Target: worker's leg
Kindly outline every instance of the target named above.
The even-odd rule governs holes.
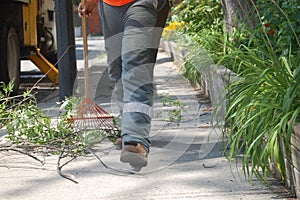
[[[130,4],[123,6],[119,7],[107,5],[103,1],[99,1],[99,12],[101,21],[102,29],[105,41],[105,48],[107,56],[108,70],[109,78],[116,83],[114,91],[115,96],[121,113],[123,108],[123,87],[121,82],[122,64],[121,56],[122,40],[123,33],[124,29],[123,16],[125,15],[126,11]]]
[[[102,29],[105,41],[105,48],[107,56],[108,67],[109,77],[116,82],[121,78],[122,63],[121,58],[122,39],[124,28],[123,22],[122,18],[126,12],[126,9],[131,5],[126,5],[121,7],[113,6],[106,5],[103,1],[99,1],[99,11],[102,27]]]
[[[164,5],[165,0],[141,0],[134,3],[129,7],[124,18],[125,28],[122,43],[122,79],[124,94],[123,103],[124,103],[122,119],[122,136],[123,144],[130,142],[136,142],[142,144],[148,152],[151,143],[150,141],[149,134],[151,126],[151,116],[153,101],[153,71],[158,45],[158,40],[162,31],[155,28],[159,9]],[[158,35],[156,31],[160,32]]]

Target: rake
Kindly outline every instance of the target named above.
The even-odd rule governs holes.
[[[74,127],[79,130],[88,130],[103,131],[110,136],[117,137],[120,132],[118,128],[114,123],[114,119],[112,115],[107,112],[102,108],[95,103],[90,97],[89,71],[88,66],[88,47],[87,42],[86,23],[86,19],[85,14],[82,18],[82,32],[84,52],[84,79],[85,97],[79,105],[77,109],[77,115],[71,118]],[[85,3],[85,0],[81,0],[82,7]]]

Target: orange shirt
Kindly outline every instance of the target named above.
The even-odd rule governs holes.
[[[135,0],[104,0],[102,1],[109,5],[114,6],[121,6],[125,5],[134,1]],[[88,0],[92,2],[98,3],[99,0]]]
[[[135,0],[104,0],[102,1],[109,5],[114,6],[121,6],[125,5],[134,1]]]

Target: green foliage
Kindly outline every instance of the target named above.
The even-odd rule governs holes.
[[[291,0],[287,1],[281,0],[276,0],[276,2],[273,0],[264,1],[266,0],[259,0],[255,3],[257,3],[257,7],[259,11],[261,21],[258,20],[258,24],[264,26],[265,30],[269,36],[272,46],[276,49],[279,56],[287,56],[289,52],[300,54],[299,50],[300,28],[299,30],[300,22],[300,12],[299,14],[300,6],[300,0]]]
[[[199,0],[185,0],[177,6],[172,9],[170,21],[174,21],[183,22],[184,26],[183,33],[194,35],[204,29],[208,29],[212,31],[221,31],[222,27],[222,9],[220,0],[204,0],[199,4]]]
[[[206,49],[216,63],[225,66],[237,74],[238,78],[227,87],[227,98],[226,125],[224,129],[224,137],[228,141],[227,146],[230,150],[229,159],[241,156],[245,175],[251,180],[254,175],[264,181],[272,171],[271,163],[275,162],[284,179],[286,179],[283,149],[290,151],[290,140],[293,126],[295,122],[299,122],[300,110],[300,36],[300,16],[299,12],[300,4],[298,0],[285,1],[281,0],[256,1],[257,5],[252,8],[256,11],[256,26],[254,30],[246,26],[239,27],[231,36],[222,30],[222,22],[221,9],[212,9],[214,14],[205,12],[199,12],[201,6],[194,0],[185,1],[177,7],[172,10],[171,21],[184,21],[185,28],[180,31],[191,36],[198,42],[199,46]],[[190,64],[185,66],[191,78],[194,70],[199,73],[199,68],[189,68]],[[204,4],[220,6],[220,2],[202,1]],[[210,16],[215,16],[215,21]]]
[[[6,86],[3,82],[0,82],[0,128],[2,128],[5,124],[8,118],[8,112],[7,114],[6,110],[9,106],[10,100],[8,97],[10,96],[10,94],[13,90],[13,85],[14,84],[10,83]]]
[[[191,63],[188,60],[184,65],[184,69],[183,76],[189,80],[192,85],[198,85],[196,84],[201,83],[202,76],[201,71],[196,69],[196,66]]]
[[[265,182],[272,171],[271,163],[275,162],[284,179],[286,178],[283,150],[285,149],[289,151],[291,134],[293,125],[298,118],[299,121],[300,105],[300,86],[299,71],[300,69],[299,46],[292,30],[289,34],[281,35],[280,31],[276,34],[271,34],[268,30],[270,26],[267,27],[261,23],[255,30],[248,30],[252,35],[248,38],[236,36],[243,35],[248,29],[244,29],[236,32],[234,42],[226,44],[226,54],[220,58],[219,62],[238,74],[239,79],[228,86],[228,108],[226,118],[227,128],[229,128],[228,136],[228,146],[230,149],[229,159],[234,158],[237,154],[241,154],[243,159],[243,167],[245,174],[251,181],[253,174]],[[277,9],[279,5],[269,1],[268,10]],[[288,35],[292,37],[288,45],[281,40]],[[280,24],[290,23],[285,17],[278,17],[282,20]],[[278,12],[273,12],[277,16],[285,14]],[[291,41],[295,42],[296,46],[292,47]],[[266,17],[257,19],[261,22]]]
[[[81,140],[80,135],[73,128],[71,124],[68,120],[68,118],[72,112],[71,105],[65,107],[67,108],[60,121],[53,122],[38,106],[35,98],[31,91],[26,91],[21,95],[14,97],[9,97],[11,85],[5,86],[3,83],[2,90],[6,92],[0,94],[0,98],[2,103],[0,109],[1,114],[0,118],[2,126],[6,128],[7,132],[6,138],[13,144],[21,146],[24,145],[30,145],[44,147],[51,153],[59,153],[62,151],[66,151],[70,156],[75,156],[84,152],[84,145]]]
[[[194,85],[199,84],[201,85],[202,78],[201,71],[199,68],[207,67],[207,60],[201,61],[201,63],[195,63],[200,60],[198,57],[204,58],[202,54],[204,54],[200,48],[208,50],[205,54],[206,58],[211,56],[214,59],[216,59],[215,55],[222,53],[222,46],[221,48],[220,43],[213,39],[219,38],[223,34],[222,27],[223,26],[222,21],[223,16],[222,11],[221,1],[209,0],[204,0],[199,4],[199,0],[186,0],[181,3],[177,6],[172,9],[169,20],[170,25],[174,24],[175,22],[180,23],[180,28],[177,28],[176,32],[168,35],[168,36],[174,40],[189,51],[189,55],[186,56],[184,65],[182,68],[185,77]],[[193,41],[189,41],[185,38],[192,38]],[[212,44],[213,40],[216,44],[214,45]]]
[[[184,108],[186,105],[178,100],[179,99],[174,99],[170,96],[168,94],[164,94],[162,95],[162,99],[161,101],[163,105],[163,107],[162,111],[157,114],[162,117],[166,117],[169,121],[174,122],[180,122],[182,119],[182,112],[186,112]]]
[[[119,136],[118,125],[118,118],[114,118],[113,122],[116,128],[114,134],[110,134],[103,130],[92,130],[88,128],[75,127],[73,119],[77,114],[78,105],[82,102],[82,98],[72,97],[67,98],[60,107],[61,114],[57,120],[53,120],[42,111],[38,106],[35,97],[30,90],[25,92],[21,95],[12,97],[9,96],[14,86],[10,83],[9,85],[1,84],[0,93],[0,128],[6,127],[7,132],[6,139],[19,148],[33,148],[32,150],[48,154],[48,153],[68,155],[74,157],[87,153],[86,149],[91,145],[101,142],[103,138],[107,138],[113,142]]]
[[[272,54],[258,50],[244,47],[242,51],[237,50],[235,63],[240,79],[232,83],[228,89],[228,108],[226,118],[226,122],[229,128],[228,137],[228,145],[230,149],[230,158],[234,157],[238,154],[243,154],[243,163],[244,171],[250,179],[255,175],[265,181],[267,177],[271,172],[270,161],[275,161],[285,178],[285,171],[282,148],[289,148],[289,142],[291,134],[291,129],[286,129],[288,122],[291,122],[291,128],[300,112],[300,82],[299,75],[300,65],[293,72],[291,64],[299,63],[300,59],[286,58],[276,59]],[[263,176],[259,173],[263,171]],[[282,147],[281,140],[284,142]]]

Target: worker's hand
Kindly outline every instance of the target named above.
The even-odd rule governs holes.
[[[90,16],[92,11],[96,6],[97,4],[95,0],[86,0],[84,5],[83,5],[80,3],[78,7],[78,13],[79,17],[83,17],[85,14],[85,18],[86,17]]]

